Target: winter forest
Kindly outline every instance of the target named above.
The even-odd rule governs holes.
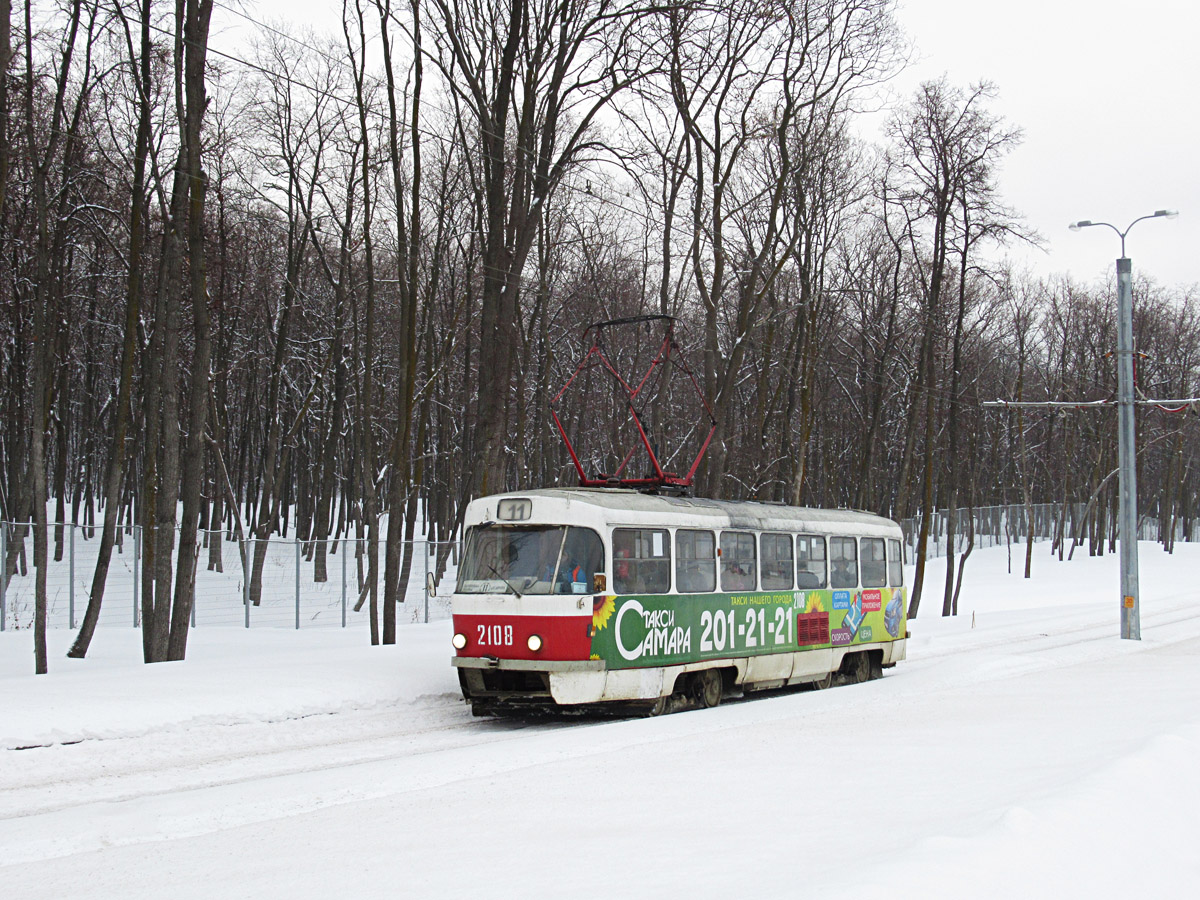
[[[4,560],[9,576],[27,564],[43,598],[47,565],[62,554],[61,522],[92,525],[100,554],[74,655],[86,653],[119,526],[143,526],[141,604],[146,661],[184,658],[197,567],[279,534],[305,540],[310,577],[324,581],[331,542],[349,534],[364,541],[375,641],[392,642],[415,537],[454,540],[468,499],[501,490],[575,483],[575,471],[550,418],[550,401],[577,367],[589,323],[645,314],[670,315],[719,426],[695,485],[702,495],[860,509],[922,521],[915,603],[932,510],[1054,501],[1086,504],[1093,553],[1115,539],[1116,409],[990,409],[990,399],[1103,401],[1115,396],[1115,282],[1032,276],[1003,262],[1005,246],[1040,241],[1005,202],[1001,168],[1021,129],[998,114],[993,85],[929,81],[909,96],[881,100],[911,51],[888,0],[344,0],[340,32],[298,31],[234,0],[0,0],[0,519],[15,523]],[[1193,292],[1138,274],[1133,287],[1141,397],[1193,397],[1200,372],[1200,307]],[[1138,407],[1140,512],[1158,518],[1164,541],[1191,534],[1198,498],[1194,411]],[[597,460],[615,452],[604,402],[564,405],[566,430],[590,437]],[[692,412],[667,404],[655,416],[660,433],[687,436]],[[654,348],[635,328],[613,352],[636,369]],[[211,30],[215,7],[253,39],[227,43]],[[45,672],[44,607],[34,645]],[[880,137],[864,137],[864,119],[884,117]],[[253,595],[262,558],[246,564]]]

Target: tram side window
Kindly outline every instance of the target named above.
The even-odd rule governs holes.
[[[835,589],[857,588],[857,543],[854,538],[846,537],[830,537],[829,542],[829,554],[831,566],[831,587]]]
[[[901,545],[899,540],[889,540],[887,549],[888,561],[889,584],[894,587],[899,587],[903,585],[903,569],[901,553]]]
[[[568,528],[557,570],[554,591],[560,593],[584,594],[591,593],[595,573],[604,571],[604,559],[603,544],[598,534],[590,529],[572,526]]]
[[[755,537],[753,533],[725,531],[721,535],[721,589],[725,592],[754,590],[756,583],[756,558]]]
[[[716,586],[715,563],[715,538],[713,532],[678,529],[676,533],[676,590],[681,593],[697,593],[714,591]]]
[[[613,530],[614,591],[618,594],[650,594],[667,593],[670,588],[670,534],[664,529],[637,529],[619,528]]]
[[[885,540],[878,538],[865,538],[861,540],[862,548],[862,583],[864,587],[882,587],[887,585],[887,574]]]
[[[762,589],[767,590],[791,590],[793,586],[793,550],[791,534],[763,534],[761,538],[762,574]]]
[[[796,542],[797,554],[797,587],[803,589],[826,588],[826,558],[825,541],[823,537],[812,535],[799,535]]]

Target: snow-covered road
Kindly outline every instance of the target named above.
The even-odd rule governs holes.
[[[1173,558],[1143,552],[1143,642],[1119,642],[1109,558],[1042,565],[1032,584],[1004,573],[1003,550],[976,554],[957,620],[925,614],[915,624],[909,659],[876,682],[820,692],[786,692],[655,719],[536,722],[473,720],[457,695],[445,623],[405,629],[397,648],[361,648],[348,634],[202,632],[187,664],[136,666],[136,634],[105,632],[95,659],[42,679],[10,673],[18,634],[0,638],[0,897],[559,897],[1046,897],[1187,896],[1198,878],[1200,709],[1200,589],[1189,582],[1200,556],[1183,547]]]

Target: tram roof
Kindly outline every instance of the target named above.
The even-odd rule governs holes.
[[[630,489],[573,487],[569,488],[548,488],[512,492],[479,499],[484,502],[507,498],[550,499],[594,507],[608,512],[602,513],[605,519],[616,522],[621,516],[612,514],[623,512],[652,516],[696,516],[715,519],[730,525],[766,530],[773,528],[832,526],[854,524],[871,527],[898,527],[892,520],[867,512],[857,510],[796,507],[783,504],[748,501],[730,501],[701,498],[649,494]]]

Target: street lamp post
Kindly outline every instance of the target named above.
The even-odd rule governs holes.
[[[1070,224],[1071,231],[1093,226],[1105,226],[1117,233],[1121,241],[1121,256],[1116,262],[1118,297],[1118,349],[1119,508],[1118,517],[1120,547],[1121,639],[1140,640],[1140,609],[1138,575],[1137,526],[1136,443],[1134,408],[1134,377],[1131,268],[1131,260],[1125,255],[1125,238],[1134,225],[1145,219],[1162,217],[1174,218],[1178,213],[1171,210],[1158,210],[1151,214],[1134,219],[1123,231],[1109,223],[1083,220]]]

